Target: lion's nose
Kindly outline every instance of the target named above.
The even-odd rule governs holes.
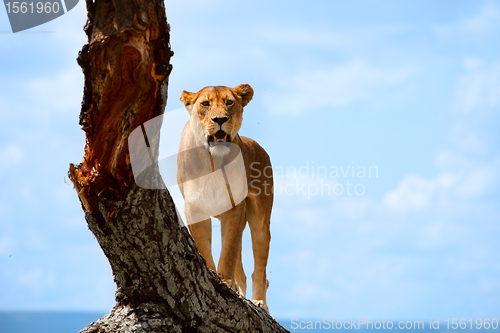
[[[222,125],[222,124],[228,121],[228,117],[215,117],[211,119],[213,120],[212,121],[219,124],[221,127]]]

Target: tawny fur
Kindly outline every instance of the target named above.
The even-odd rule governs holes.
[[[180,98],[190,113],[190,119],[183,130],[178,157],[178,183],[185,200],[185,213],[189,229],[201,255],[205,258],[208,267],[218,273],[225,282],[244,296],[246,292],[246,280],[241,261],[242,234],[247,222],[250,227],[254,260],[253,285],[252,298],[253,302],[267,311],[266,294],[268,283],[266,277],[266,268],[269,254],[270,234],[270,219],[273,201],[272,185],[273,181],[270,158],[263,148],[253,140],[245,137],[240,137],[238,133],[242,123],[243,109],[253,97],[253,90],[250,85],[244,84],[234,88],[222,87],[205,87],[197,93],[183,92]],[[228,189],[220,176],[217,178],[216,172],[221,172],[220,167],[226,165],[229,160],[235,169],[243,171],[241,184],[230,184],[233,191],[240,188],[239,193],[232,193],[234,206],[228,203]],[[212,236],[211,215],[221,220],[221,230],[222,248],[217,270],[212,255],[211,244]],[[208,136],[213,135],[221,129],[230,136],[232,144],[238,145],[241,152],[240,159],[234,157],[233,150],[221,145],[212,147],[208,144]],[[221,125],[212,120],[218,117],[229,119]],[[193,174],[206,175],[193,180]],[[246,186],[244,183],[246,172]]]

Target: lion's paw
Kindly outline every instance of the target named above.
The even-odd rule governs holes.
[[[244,297],[246,296],[245,293],[245,292],[236,282],[235,286],[236,284],[236,292],[240,295]]]
[[[269,309],[265,302],[266,301],[260,300],[252,300],[253,303],[258,307],[262,309],[268,314],[269,314]]]
[[[233,280],[229,279],[222,279],[223,282],[232,289],[237,292],[238,292],[238,288],[239,289],[237,285]]]

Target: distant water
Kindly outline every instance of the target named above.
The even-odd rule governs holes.
[[[66,312],[0,312],[0,333],[76,333],[87,326],[105,315],[105,313]]]
[[[105,313],[65,312],[0,312],[0,333],[76,333],[105,315]],[[305,320],[301,322],[283,319],[278,320],[281,325],[292,333],[297,332],[326,332],[324,331],[337,332],[342,331],[346,333],[349,331],[353,333],[356,331],[365,333],[370,332],[391,331],[398,330],[396,327],[389,329],[364,328],[336,329],[320,324],[320,322]],[[443,333],[447,332],[462,333],[473,331],[475,333],[500,333],[500,328],[494,329],[493,328],[480,330],[467,328],[465,329],[446,329],[446,323],[441,320],[439,329],[430,329],[430,322],[425,322],[423,328],[417,329],[416,328],[399,330],[399,331],[408,331],[408,333]],[[299,329],[299,325],[303,327],[303,329]],[[316,329],[314,329],[312,325],[316,325]]]

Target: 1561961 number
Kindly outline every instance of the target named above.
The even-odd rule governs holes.
[[[31,14],[36,13],[58,13],[60,9],[59,3],[57,2],[25,2],[6,2],[5,5],[9,14],[11,13],[18,14],[18,13],[22,14],[31,13]]]
[[[445,320],[447,324],[447,329],[467,329],[465,328],[474,329],[472,328],[479,329],[498,329],[498,319],[496,318],[491,319],[487,318],[484,319],[478,318],[476,320],[473,327],[473,319],[467,319],[461,318],[460,320],[457,318],[452,318],[450,322],[450,318]]]

